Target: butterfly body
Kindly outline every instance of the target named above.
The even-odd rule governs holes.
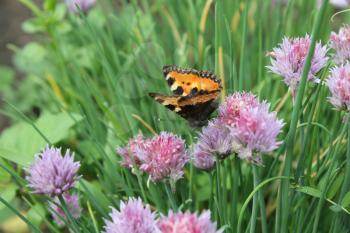
[[[163,69],[164,76],[174,95],[170,96],[154,93],[148,93],[152,98],[169,109],[170,110],[175,112],[187,120],[192,127],[200,127],[206,124],[212,112],[216,110],[218,106],[217,99],[219,97],[221,90],[220,80],[211,72],[205,71],[200,71],[193,69],[183,69],[171,64],[170,66],[164,66]]]

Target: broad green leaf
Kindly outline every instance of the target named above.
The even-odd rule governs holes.
[[[0,78],[1,82],[0,87],[0,92],[2,92],[8,89],[9,89],[15,75],[15,73],[11,68],[4,66],[0,66]]]
[[[36,225],[40,225],[41,221],[42,223],[43,218],[45,215],[45,211],[44,207],[40,204],[36,204],[32,206],[28,212],[27,215],[28,220],[29,220]]]
[[[41,71],[42,71],[47,68],[41,66],[45,66],[45,59],[44,59],[47,54],[47,52],[43,46],[38,43],[34,42],[30,42],[24,47],[15,54],[14,61],[17,67],[22,71],[28,72],[29,73],[33,72],[34,73]]]
[[[27,33],[31,34],[32,33],[36,33],[45,31],[45,26],[43,21],[39,18],[34,18],[30,19],[26,20],[28,21],[23,22],[22,26],[22,30]]]
[[[17,189],[16,185],[12,184],[7,184],[6,186],[1,188],[3,190],[1,191],[0,192],[0,196],[8,202],[11,202],[14,197],[15,197],[16,189]],[[5,206],[4,204],[0,203],[0,210],[1,210],[6,207]]]
[[[320,198],[322,194],[321,191],[315,188],[313,188],[308,186],[304,186],[302,187],[298,187],[296,190],[298,191],[314,197]]]
[[[342,207],[347,208],[350,204],[350,191],[348,192],[347,192],[341,202],[341,206],[344,206]]]
[[[11,161],[21,165],[27,165],[31,163],[34,157],[34,155],[44,148],[47,143],[39,133],[27,122],[20,122],[5,130],[0,137],[0,156]],[[48,140],[52,143],[56,143],[67,137],[69,130],[76,122],[66,113],[50,114],[52,113],[45,113],[34,123],[37,127]],[[78,122],[83,118],[79,115],[73,114],[74,119]]]

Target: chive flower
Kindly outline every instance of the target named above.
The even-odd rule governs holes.
[[[194,159],[193,161],[195,166],[201,169],[205,169],[207,170],[213,167],[215,162],[213,154],[214,155],[224,158],[232,152],[233,138],[231,137],[229,128],[222,124],[217,118],[216,120],[210,121],[207,126],[203,128],[198,140],[194,147]]]
[[[179,137],[171,133],[161,132],[161,134],[156,136],[149,140],[145,143],[137,148],[137,155],[141,162],[140,170],[149,174],[152,181],[157,182],[164,179],[169,179],[173,182],[177,181],[178,179],[182,178],[184,172],[183,171],[185,164],[189,161],[189,157],[185,146],[185,142]]]
[[[61,153],[61,149],[56,148],[52,147],[46,147],[42,152],[36,155],[34,163],[26,169],[27,174],[26,179],[29,183],[29,187],[33,189],[33,193],[44,194],[52,196],[60,195],[72,188],[78,179],[80,178],[77,174],[80,167],[80,162],[74,162],[74,152],[72,155],[68,149],[63,157]]]
[[[232,137],[234,138],[235,144],[235,149],[241,159],[246,159],[257,164],[261,164],[261,154],[270,152],[276,149],[282,143],[279,141],[277,141],[277,137],[281,130],[284,124],[282,120],[277,119],[276,112],[269,112],[269,104],[266,102],[262,102],[257,106],[245,109],[241,111],[235,126],[230,128]]]
[[[110,216],[111,220],[105,220],[104,233],[160,233],[158,228],[155,214],[151,212],[149,206],[145,206],[142,202],[140,198],[137,199],[131,198],[126,202],[121,202],[119,211],[114,208],[113,207]]]
[[[277,118],[276,112],[270,112],[268,103],[259,101],[256,96],[248,92],[236,92],[226,98],[219,108],[218,118],[210,122],[207,127],[203,128],[198,140],[194,147],[193,157],[195,166],[201,169],[209,170],[215,165],[215,155],[224,158],[231,154],[237,154],[241,159],[245,159],[254,163],[261,164],[261,154],[270,152],[277,148],[282,143],[276,139],[283,126],[283,122]]]
[[[336,64],[343,64],[350,60],[350,25],[346,25],[340,28],[338,33],[332,32],[330,36],[330,47],[334,49],[336,53],[335,52],[334,60]]]
[[[220,122],[227,125],[231,125],[235,124],[236,121],[239,116],[241,111],[244,109],[253,107],[258,105],[259,101],[257,100],[256,96],[249,92],[236,92],[231,95],[226,97],[225,101],[219,106],[219,113],[218,117]]]
[[[268,53],[271,57],[271,66],[267,66],[268,69],[274,73],[282,76],[286,85],[290,88],[293,98],[296,96],[296,92],[299,84],[306,59],[310,45],[311,41],[309,35],[304,36],[306,37],[290,38],[285,37],[279,45],[278,47],[274,48],[272,52]],[[320,81],[316,76],[319,71],[325,66],[328,60],[327,55],[327,47],[318,42],[316,44],[313,57],[311,61],[311,67],[308,76],[308,80],[318,83]]]
[[[125,167],[130,169],[134,167],[135,166],[139,166],[141,162],[139,158],[138,157],[137,152],[136,150],[141,147],[145,144],[147,140],[140,134],[135,137],[129,140],[126,146],[117,148],[117,152],[122,158],[121,165]]]
[[[73,218],[77,219],[81,216],[81,212],[82,210],[79,203],[79,197],[76,195],[71,195],[67,193],[63,194],[63,198],[67,206],[67,209]],[[64,223],[63,219],[67,220],[64,211],[55,203],[60,203],[58,198],[56,197],[55,196],[54,201],[55,202],[50,202],[49,204],[51,208],[50,211],[53,217],[53,218],[58,225],[64,225]]]
[[[329,100],[334,106],[337,110],[344,110],[349,111],[350,109],[350,64],[346,64],[338,67],[334,67],[331,71],[329,77],[326,82],[326,84],[329,89],[331,93],[331,97],[329,97]]]
[[[210,211],[206,211],[199,215],[195,213],[186,212],[184,213],[180,212],[174,213],[170,211],[168,215],[163,217],[159,220],[158,226],[162,233],[222,233],[224,229],[218,230],[217,229],[216,223],[213,223],[210,218]]]
[[[65,0],[65,2],[68,8],[71,12],[72,12],[78,13],[80,9],[83,12],[87,12],[89,10],[95,5],[96,1],[97,0]]]

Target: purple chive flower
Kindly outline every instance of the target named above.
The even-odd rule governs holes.
[[[346,24],[346,26],[340,28],[338,34],[334,32],[331,33],[330,38],[330,47],[334,49],[336,53],[334,57],[334,60],[336,64],[343,64],[350,60],[350,26]]]
[[[226,97],[225,101],[219,108],[219,115],[218,117],[221,123],[223,123],[227,125],[231,125],[235,124],[235,122],[241,111],[246,108],[250,108],[258,105],[259,101],[257,100],[256,96],[251,93],[247,92],[237,92],[227,97]]]
[[[141,199],[135,199],[131,198],[127,203],[121,202],[120,207],[120,211],[113,208],[111,214],[110,213],[111,220],[105,220],[105,225],[104,229],[105,229],[104,233],[160,233],[158,228],[155,214],[151,212],[150,208],[142,203]]]
[[[337,8],[346,9],[350,4],[350,0],[330,0],[329,3],[335,7]],[[317,0],[317,7],[320,8],[322,4],[322,0]]]
[[[65,2],[68,8],[71,12],[78,12],[80,10],[84,12],[86,12],[92,8],[95,4],[96,0],[65,0]]]
[[[350,64],[348,63],[346,64],[332,69],[329,77],[326,83],[331,93],[331,97],[329,97],[330,102],[339,110],[345,110],[349,111],[350,109]]]
[[[175,181],[183,177],[183,169],[189,158],[186,150],[184,141],[180,138],[170,133],[162,132],[161,134],[156,136],[141,146],[136,149],[137,155],[141,162],[140,170],[145,172],[149,174],[151,179],[155,182],[159,181],[168,177],[171,181]]]
[[[62,195],[66,204],[69,212],[72,216],[72,217],[76,219],[80,217],[82,209],[81,208],[79,204],[79,197],[76,195],[71,195],[67,193]],[[60,204],[59,200],[56,196],[54,199],[54,203],[52,202],[48,203],[52,209],[50,211],[55,221],[58,225],[64,225],[63,219],[61,218],[66,219],[64,212],[59,206],[55,204],[56,203]]]
[[[259,155],[262,153],[266,153],[271,151],[277,148],[282,142],[277,141],[277,137],[281,130],[283,126],[283,122],[276,117],[276,112],[269,112],[269,104],[263,102],[257,106],[242,110],[236,122],[236,126],[230,128],[232,136],[235,138],[236,146],[237,153],[240,158],[259,163],[260,159]]]
[[[223,124],[217,119],[208,123],[210,124],[204,128],[203,128],[197,143],[194,147],[194,165],[199,168],[204,169],[209,169],[213,167],[215,162],[214,156],[217,155],[223,158],[230,154],[232,150],[233,139],[227,126]]]
[[[147,141],[141,134],[140,134],[135,137],[129,140],[128,144],[124,147],[120,148],[117,148],[117,152],[122,158],[121,165],[130,169],[134,167],[134,165],[139,166],[141,162],[139,158],[138,157],[136,149],[139,148],[139,149],[143,147],[143,145],[145,145]]]
[[[273,49],[273,52],[268,53],[271,57],[271,66],[266,66],[274,73],[283,76],[285,84],[290,88],[293,97],[295,97],[296,93],[303,69],[311,41],[309,35],[304,36],[306,37],[300,37],[292,39],[285,37],[278,47]],[[308,77],[308,80],[313,81],[317,83],[319,80],[316,75],[326,64],[328,60],[326,55],[327,51],[327,47],[318,42],[315,47],[314,55],[311,62],[311,66]]]
[[[70,155],[69,149],[63,157],[61,153],[61,149],[56,148],[52,147],[46,147],[41,153],[37,155],[33,164],[26,169],[27,173],[26,179],[29,183],[29,187],[32,188],[34,193],[45,194],[52,196],[60,195],[67,191],[74,186],[75,183],[80,177],[76,175],[80,167],[80,162],[74,162],[74,154]]]
[[[210,211],[206,211],[199,215],[192,213],[187,212],[183,213],[179,212],[178,213],[174,213],[170,211],[168,216],[162,217],[159,222],[158,225],[162,233],[222,233],[224,230],[217,230],[216,223],[213,223],[210,218]]]

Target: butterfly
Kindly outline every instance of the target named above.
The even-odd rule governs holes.
[[[168,65],[163,67],[163,74],[173,94],[171,96],[155,93],[148,93],[152,98],[170,110],[175,112],[188,121],[191,127],[200,127],[206,125],[207,122],[212,112],[216,110],[218,106],[218,102],[216,101],[220,95],[222,87],[219,80],[214,73],[207,71],[201,71],[193,69],[186,69],[180,68],[175,65]]]

